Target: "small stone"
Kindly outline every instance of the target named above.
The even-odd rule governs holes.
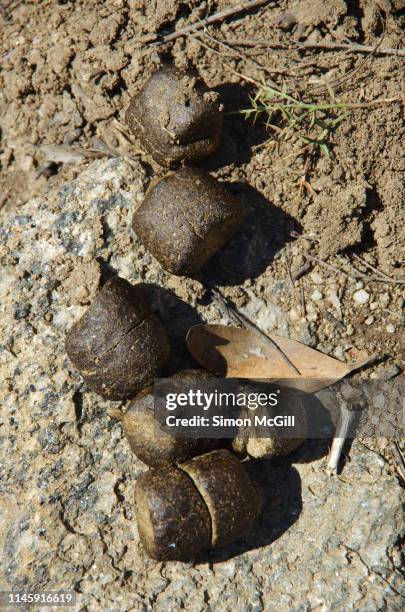
[[[335,290],[331,289],[328,289],[327,294],[327,298],[328,300],[333,306],[337,312],[340,320],[342,319],[342,314],[341,303],[339,298]]]
[[[318,273],[314,271],[314,272],[311,273],[311,279],[313,283],[318,284],[323,284],[324,281],[323,280],[322,276]]]
[[[378,308],[378,302],[372,302],[370,305],[370,310],[374,311],[375,310]]]
[[[363,289],[364,285],[365,284],[361,281],[357,281],[359,282],[356,282],[355,286],[356,290],[361,289]]]
[[[370,295],[366,290],[360,289],[353,294],[353,298],[356,303],[361,304],[365,304],[369,301]]]
[[[310,347],[315,347],[317,343],[317,339],[315,334],[312,328],[309,324],[305,324],[307,325],[304,325],[301,331],[300,337],[298,339],[304,344]]]
[[[390,297],[389,293],[385,292],[379,296],[379,303],[382,308],[386,308],[389,305],[390,301]]]
[[[372,315],[371,315],[365,320],[365,324],[368,326],[373,324],[375,320],[374,316]]]
[[[320,301],[323,297],[322,293],[318,290],[315,290],[311,295],[311,300],[316,301]]]
[[[346,335],[349,336],[353,335],[354,333],[354,327],[350,324],[349,324],[346,329]]]
[[[298,308],[294,307],[292,307],[289,312],[289,317],[292,322],[300,321],[301,315]]]
[[[334,356],[341,361],[344,361],[345,359],[343,347],[339,345],[339,346],[336,347],[334,351]]]
[[[386,327],[386,329],[387,333],[392,334],[394,334],[396,330],[395,326],[392,324],[388,324]]]

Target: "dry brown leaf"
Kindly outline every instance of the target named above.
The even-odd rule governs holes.
[[[256,334],[249,330],[230,326],[201,324],[192,327],[187,334],[186,342],[188,349],[199,364],[214,374],[221,377],[257,379],[270,379],[274,381],[286,378],[284,385],[309,392],[315,392],[339,380],[370,361],[375,357],[371,357],[365,361],[349,364],[341,362],[299,342],[273,334],[266,334],[271,338],[298,369],[301,375],[295,375],[279,350],[272,347]]]

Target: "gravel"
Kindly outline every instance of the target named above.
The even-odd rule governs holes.
[[[370,296],[368,292],[362,289],[360,289],[353,294],[353,298],[356,303],[361,304],[366,304],[369,300]]]

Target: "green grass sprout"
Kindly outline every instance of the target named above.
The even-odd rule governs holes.
[[[324,103],[304,102],[288,93],[285,83],[279,91],[263,82],[255,96],[250,98],[251,107],[240,111],[247,118],[253,118],[254,123],[264,114],[266,126],[276,132],[280,140],[288,141],[295,137],[307,145],[314,152],[320,151],[321,154],[329,158],[331,157],[330,139],[331,135],[338,125],[348,116],[348,112],[341,112],[335,117],[337,111],[353,108],[355,106],[348,103],[340,103],[336,101],[333,90],[329,87],[330,102]]]

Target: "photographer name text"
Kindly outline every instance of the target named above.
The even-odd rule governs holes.
[[[189,417],[177,417],[173,415],[166,416],[165,423],[167,427],[197,428],[202,427],[219,427],[223,428],[230,427],[295,427],[295,415],[277,415],[273,417],[254,415],[254,417],[234,418],[227,418],[219,415],[205,416],[194,415]]]

